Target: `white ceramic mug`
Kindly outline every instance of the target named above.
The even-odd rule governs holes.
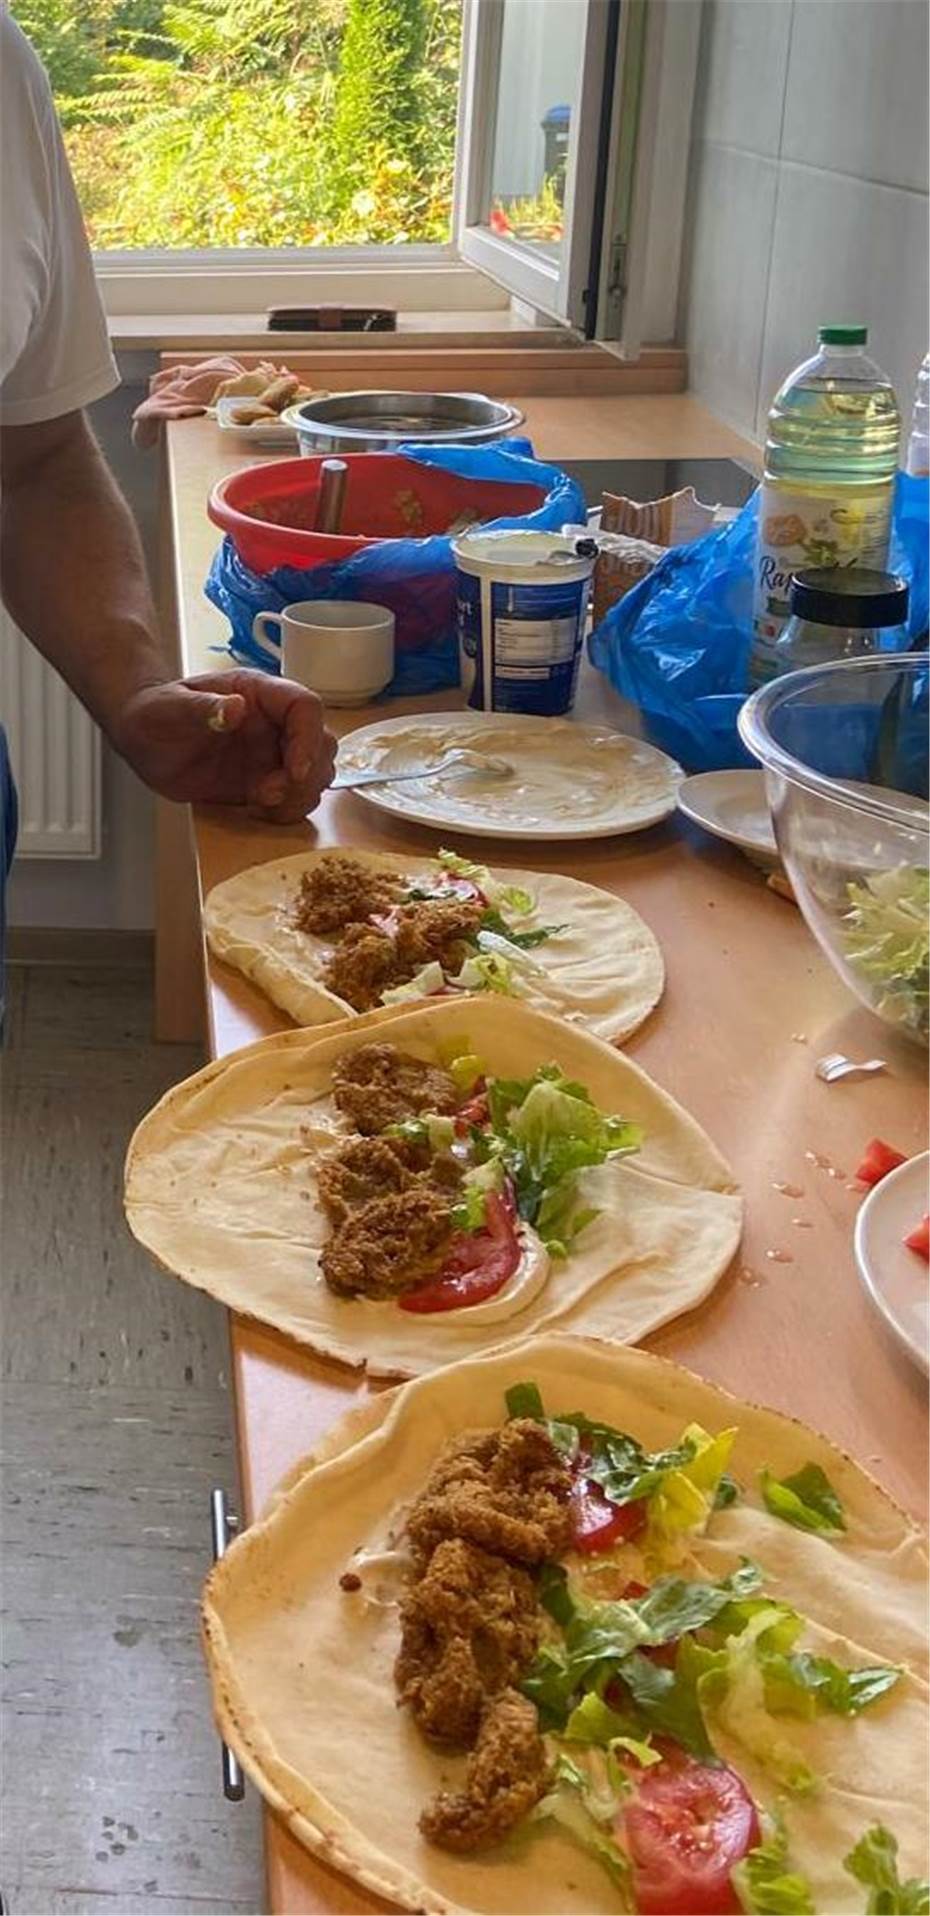
[[[280,662],[282,674],[316,692],[330,706],[360,706],[371,700],[389,684],[394,672],[394,613],[386,607],[359,601],[320,600],[294,603],[277,612],[259,612],[253,621],[252,634],[257,644]],[[277,628],[281,637],[273,637],[266,627]]]

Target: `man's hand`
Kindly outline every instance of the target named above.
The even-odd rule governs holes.
[[[315,807],[334,774],[335,740],[325,728],[322,707],[316,695],[293,682],[254,670],[220,672],[143,688],[132,695],[123,708],[114,737],[118,749],[148,785],[169,799],[199,803],[241,804],[276,822],[296,822]]]

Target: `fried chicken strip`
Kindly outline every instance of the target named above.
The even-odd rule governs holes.
[[[378,1134],[391,1124],[402,1122],[421,1113],[452,1114],[457,1108],[458,1094],[452,1077],[444,1070],[403,1052],[391,1043],[371,1043],[343,1055],[334,1069],[332,1083],[334,1102],[360,1133],[370,1136]]]
[[[409,1188],[373,1199],[349,1215],[338,1232],[323,1246],[320,1262],[325,1281],[340,1295],[364,1295],[374,1298],[391,1297],[415,1287],[439,1269],[452,1233],[451,1197],[419,1179]]]
[[[534,1705],[511,1688],[487,1702],[482,1713],[476,1745],[467,1766],[462,1791],[441,1791],[420,1815],[419,1828],[429,1842],[456,1853],[467,1853],[499,1842],[545,1794],[549,1779],[549,1768]]]
[[[404,895],[405,887],[402,879],[366,866],[349,856],[333,855],[322,860],[303,875],[294,911],[294,922],[300,930],[315,935],[326,935],[343,930],[346,926],[366,921],[373,913],[387,911]]]
[[[439,1456],[424,1490],[412,1508],[407,1521],[407,1532],[417,1561],[426,1562],[441,1540],[455,1535],[513,1562],[530,1565],[559,1558],[570,1542],[569,1496],[572,1476],[565,1461],[560,1458],[545,1430],[530,1419],[516,1419],[497,1430],[465,1433],[453,1440]]]
[[[422,1577],[406,1592],[401,1609],[402,1641],[394,1672],[401,1701],[408,1704],[422,1732],[434,1741],[467,1749],[475,1739],[486,1700],[512,1684],[537,1652],[541,1619],[534,1585],[528,1573],[457,1537],[439,1543]]]

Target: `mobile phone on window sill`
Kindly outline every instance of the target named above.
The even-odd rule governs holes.
[[[397,310],[371,307],[355,308],[322,305],[301,307],[273,307],[268,311],[267,322],[268,330],[274,332],[380,332],[395,331],[397,324]]]

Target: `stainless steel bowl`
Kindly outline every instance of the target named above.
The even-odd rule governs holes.
[[[523,423],[524,414],[515,407],[476,393],[442,393],[375,390],[336,394],[291,406],[283,415],[283,423],[296,430],[301,455],[392,450],[407,442],[427,442],[437,444],[480,444],[500,440]]]

